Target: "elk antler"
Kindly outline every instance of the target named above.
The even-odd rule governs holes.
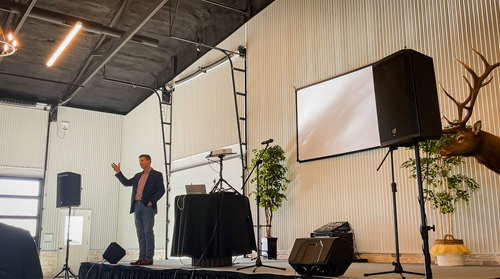
[[[467,99],[463,102],[459,102],[454,98],[440,85],[444,92],[456,105],[458,109],[458,120],[452,121],[448,120],[445,116],[443,116],[447,121],[453,127],[444,129],[443,132],[445,134],[453,134],[459,131],[466,130],[466,123],[470,118],[472,114],[474,105],[476,101],[478,95],[481,88],[487,85],[492,81],[493,77],[486,81],[485,80],[492,71],[499,66],[500,66],[500,62],[494,64],[490,64],[484,56],[473,48],[471,48],[481,59],[485,66],[485,70],[481,76],[478,76],[475,71],[462,61],[454,59],[459,63],[469,72],[472,78],[472,84],[464,75],[463,77],[468,85],[469,89],[469,95]],[[463,119],[463,113],[465,109],[467,112]]]

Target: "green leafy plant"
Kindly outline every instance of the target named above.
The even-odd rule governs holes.
[[[477,191],[480,187],[478,183],[472,178],[454,171],[459,166],[465,163],[462,157],[453,157],[446,159],[442,158],[439,153],[442,148],[453,139],[457,135],[443,135],[439,140],[430,140],[418,143],[423,155],[420,161],[422,176],[427,185],[427,189],[424,189],[425,199],[430,202],[432,209],[439,209],[442,239],[444,237],[443,232],[444,228],[442,218],[444,214],[447,218],[448,224],[446,234],[453,234],[453,228],[452,215],[455,212],[460,201],[464,201],[468,206],[470,201],[470,192]],[[401,165],[401,167],[409,169],[412,178],[416,179],[416,166],[415,159],[410,158]],[[413,150],[413,147],[408,149]]]
[[[264,208],[266,220],[266,236],[271,238],[271,225],[273,217],[273,213],[282,206],[283,201],[287,199],[285,193],[287,185],[290,181],[285,177],[288,169],[284,164],[286,159],[284,150],[278,145],[275,145],[268,148],[262,157],[262,163],[259,167],[259,176],[257,176],[250,181],[255,184],[259,178],[259,185],[260,207]],[[250,170],[256,165],[258,159],[264,151],[264,149],[255,149],[251,152],[255,153]],[[257,191],[251,192],[256,195],[255,199],[257,200]]]

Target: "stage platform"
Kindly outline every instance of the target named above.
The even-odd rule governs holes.
[[[286,268],[286,271],[264,267],[260,267],[253,273],[254,267],[238,271],[237,268],[256,264],[248,258],[237,258],[234,262],[233,266],[217,268],[202,268],[198,267],[195,269],[190,265],[191,259],[172,259],[160,261],[155,261],[153,266],[133,266],[126,262],[120,262],[115,265],[104,263],[101,268],[101,263],[82,263],[79,272],[79,279],[120,279],[124,278],[131,279],[140,279],[144,278],[153,279],[243,279],[250,278],[255,279],[259,278],[266,279],[288,279],[300,277],[289,264],[287,260],[263,260],[263,264],[276,267]],[[500,266],[477,266],[443,267],[432,265],[433,278],[450,279],[472,278],[477,279],[487,279],[500,278]],[[364,273],[370,273],[388,271],[394,270],[392,264],[370,263],[352,263],[344,275],[336,278],[363,278],[386,279],[402,278],[397,274],[392,274],[364,277]],[[423,264],[402,264],[404,271],[424,273],[424,268]],[[405,278],[424,278],[424,276],[405,274]]]

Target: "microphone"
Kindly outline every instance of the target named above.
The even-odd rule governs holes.
[[[264,141],[261,143],[262,145],[272,143],[273,141],[273,139],[269,139],[269,140]]]

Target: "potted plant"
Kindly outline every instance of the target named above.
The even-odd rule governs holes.
[[[474,179],[462,174],[454,172],[455,168],[465,163],[462,157],[452,157],[445,159],[439,154],[440,150],[457,135],[444,135],[438,140],[430,140],[418,143],[420,148],[424,154],[421,159],[421,170],[424,181],[428,184],[428,188],[424,190],[425,200],[430,202],[431,208],[439,210],[439,224],[441,228],[441,239],[437,239],[434,246],[430,251],[433,256],[437,256],[438,265],[463,265],[465,261],[465,256],[471,253],[469,249],[463,245],[463,240],[453,238],[453,215],[456,211],[459,204],[464,202],[469,206],[470,196],[470,192],[479,190],[480,186]],[[404,162],[401,167],[409,169],[412,178],[416,179],[416,167],[414,159],[411,158]],[[444,217],[446,220],[446,225],[444,225]]]
[[[264,209],[266,221],[266,238],[264,240],[267,244],[268,258],[277,258],[276,244],[277,238],[272,237],[271,232],[273,216],[273,212],[277,211],[282,205],[283,201],[287,199],[285,193],[287,185],[290,181],[285,177],[288,169],[284,164],[286,159],[284,150],[278,145],[270,146],[264,153],[264,149],[253,149],[254,157],[250,169],[256,165],[258,159],[261,157],[262,162],[260,166],[258,175],[251,180],[252,183],[256,183],[258,179],[260,201],[259,206]],[[256,195],[255,199],[257,203],[257,190],[251,192]]]

